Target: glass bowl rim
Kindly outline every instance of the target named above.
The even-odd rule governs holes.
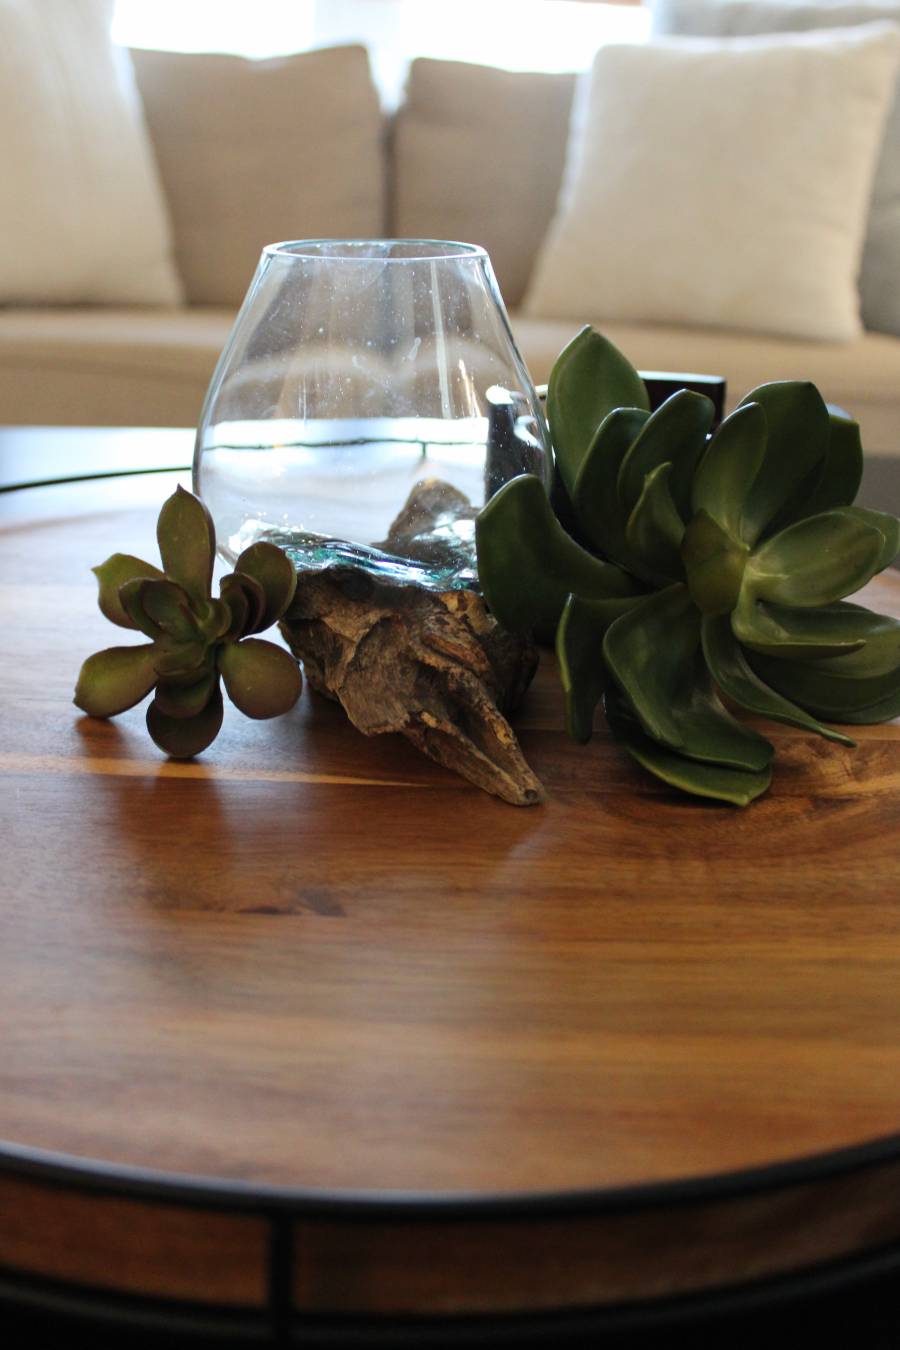
[[[270,258],[276,257],[307,261],[345,261],[361,263],[405,263],[453,260],[472,260],[483,261],[487,259],[487,251],[480,245],[454,240],[408,237],[386,238],[355,238],[325,237],[274,242],[263,247],[263,256]],[[421,251],[393,256],[379,253],[330,252],[328,248],[374,246],[386,248],[396,245],[418,247]]]

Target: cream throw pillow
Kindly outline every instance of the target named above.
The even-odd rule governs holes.
[[[852,29],[738,39],[665,39],[640,46],[609,46],[597,53],[585,102],[575,117],[558,212],[540,254],[524,308],[533,316],[630,320],[732,328],[810,339],[850,340],[861,332],[857,280],[874,172],[900,54],[900,30],[886,23]]]
[[[113,46],[109,34],[112,5],[108,0],[0,0],[0,303],[70,303],[175,304],[180,298],[180,285],[172,258],[166,211],[127,56]]]
[[[655,0],[653,7],[654,28],[661,34],[683,36],[733,37],[854,26],[881,20],[900,22],[900,0]],[[876,171],[861,268],[860,283],[862,319],[866,328],[900,335],[900,84],[898,80]]]

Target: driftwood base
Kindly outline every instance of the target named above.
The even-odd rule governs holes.
[[[303,662],[310,687],[340,702],[354,726],[367,735],[398,731],[431,758],[513,805],[531,805],[543,800],[543,787],[527,765],[506,715],[514,709],[534,675],[538,655],[533,643],[500,630],[477,593],[467,590],[433,592],[418,586],[383,580],[355,567],[335,567],[319,572],[301,572],[295,599],[280,627],[294,655]]]

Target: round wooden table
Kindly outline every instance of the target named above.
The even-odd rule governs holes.
[[[0,497],[0,1139],[0,1289],[27,1297],[82,1299],[125,1321],[147,1309],[180,1325],[242,1327],[250,1339],[325,1329],[332,1339],[415,1324],[462,1330],[535,1314],[592,1317],[781,1280],[900,1248],[900,726],[860,727],[854,751],[784,728],[766,727],[779,748],[772,791],[745,812],[684,798],[645,775],[601,731],[587,748],[566,740],[552,661],[547,655],[517,723],[524,751],[549,792],[545,806],[517,811],[438,768],[397,738],[361,738],[335,707],[307,693],[284,720],[253,724],[228,705],[223,734],[198,761],[167,763],[145,734],[142,708],[107,723],[82,717],[70,702],[80,662],[93,650],[131,639],[100,617],[89,567],[119,549],[155,560],[155,513],[177,479],[165,475],[17,491]],[[900,576],[888,573],[866,589],[868,604],[900,615]]]

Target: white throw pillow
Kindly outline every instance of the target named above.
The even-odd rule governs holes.
[[[167,215],[126,52],[114,47],[110,38],[112,4],[107,0],[0,0],[0,303],[68,303],[177,304],[182,294],[172,258]]]
[[[852,29],[738,39],[664,39],[641,46],[608,46],[596,55],[585,104],[573,119],[566,173],[556,217],[539,256],[524,308],[532,315],[602,320],[615,319],[732,328],[813,339],[850,340],[861,331],[857,280],[874,171],[900,54],[900,30],[886,23]]]
[[[900,21],[900,0],[653,0],[654,30],[663,35],[730,37],[853,26],[880,20]],[[898,80],[876,171],[860,277],[861,311],[866,328],[900,335],[900,84]]]

